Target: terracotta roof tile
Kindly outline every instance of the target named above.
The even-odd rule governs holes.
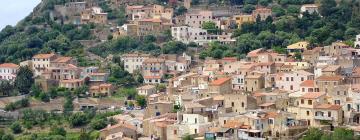
[[[211,85],[214,86],[219,86],[225,83],[226,83],[226,82],[231,80],[231,78],[219,78],[219,79],[212,81]]]
[[[314,108],[319,109],[326,109],[333,110],[337,110],[341,109],[341,106],[339,105],[323,104],[317,106]]]
[[[224,124],[224,127],[227,128],[240,128],[241,127],[243,123],[242,123],[238,120],[230,120],[225,123],[227,124]]]
[[[336,75],[338,76],[327,76],[323,75],[319,77],[315,80],[324,81],[339,81],[343,79],[343,77],[341,76]]]
[[[144,79],[161,79],[161,76],[144,76]]]
[[[111,87],[113,85],[108,83],[102,83],[104,84],[100,84],[99,87]]]
[[[339,65],[329,65],[322,70],[323,71],[329,71],[330,72],[335,71],[340,68],[342,67]]]
[[[38,54],[32,57],[34,58],[41,59],[45,59],[50,58],[56,55],[52,53],[48,54]]]
[[[305,87],[315,87],[315,83],[314,80],[307,80],[303,82],[300,84],[300,86]]]
[[[103,76],[109,74],[107,73],[91,73],[88,75],[95,76]]]
[[[19,66],[19,65],[12,63],[2,63],[4,64],[0,64],[0,68],[18,68]]]
[[[150,59],[146,59],[143,63],[165,63],[165,60],[164,59],[152,58],[148,58]]]
[[[278,116],[280,114],[276,112],[266,112],[266,117],[269,118],[274,118]]]
[[[321,92],[308,92],[310,93],[305,93],[305,94],[301,96],[301,98],[310,99],[315,99],[325,95],[325,93]]]
[[[71,57],[60,57],[56,59],[55,58],[54,62],[61,63],[65,63],[71,60],[73,58]]]

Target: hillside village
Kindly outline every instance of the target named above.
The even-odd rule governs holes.
[[[35,129],[42,129],[50,134],[57,132],[53,126],[61,126],[65,134],[55,133],[66,139],[70,133],[81,133],[77,139],[126,140],[186,140],[190,139],[219,140],[311,139],[312,134],[318,131],[322,133],[318,138],[324,139],[321,135],[337,138],[335,134],[341,131],[351,132],[351,139],[360,138],[360,35],[355,34],[349,40],[323,39],[329,44],[315,42],[321,38],[306,38],[294,37],[281,40],[275,37],[262,39],[270,42],[274,45],[255,47],[246,45],[253,40],[258,40],[258,36],[239,43],[239,36],[260,28],[271,28],[269,24],[283,21],[272,7],[274,3],[257,4],[251,8],[247,5],[231,5],[232,1],[221,0],[214,4],[207,0],[168,0],[163,1],[139,0],[107,0],[105,6],[102,0],[70,0],[55,4],[48,17],[50,21],[59,24],[71,24],[83,28],[88,25],[94,25],[89,33],[90,38],[74,40],[79,41],[80,51],[74,51],[82,57],[54,50],[48,51],[40,51],[33,55],[16,59],[0,60],[0,109],[3,122],[13,122],[10,129],[5,129],[2,133],[13,133],[16,139],[23,139],[27,136],[39,139],[41,135]],[[321,14],[321,3],[312,1],[303,3],[293,16],[299,19],[327,16]],[[43,24],[38,26],[45,29],[52,25]],[[40,13],[32,12],[33,17]],[[276,46],[277,42],[281,42],[280,47]],[[89,118],[88,122],[80,118]]]

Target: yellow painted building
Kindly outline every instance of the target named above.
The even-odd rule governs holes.
[[[300,41],[302,42],[299,42],[292,44],[288,46],[287,47],[287,51],[288,51],[290,55],[294,55],[294,53],[299,51],[300,52],[304,52],[309,46],[309,42],[304,41]]]
[[[242,27],[241,26],[243,23],[254,22],[255,20],[252,15],[235,15],[233,16],[233,20],[235,20],[235,21],[238,26],[238,27]]]

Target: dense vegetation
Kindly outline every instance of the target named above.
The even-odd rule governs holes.
[[[351,46],[356,34],[360,34],[360,6],[359,1],[343,0],[338,4],[333,0],[319,0],[321,5],[319,8],[319,13],[310,14],[306,12],[301,14],[303,14],[302,18],[299,17],[301,4],[313,3],[313,0],[277,0],[271,5],[273,13],[275,16],[275,20],[268,18],[264,21],[261,21],[259,16],[254,23],[245,23],[238,29],[233,32],[233,37],[237,38],[234,46],[224,45],[218,46],[220,45],[215,46],[210,44],[210,48],[201,53],[202,58],[209,56],[217,58],[221,58],[225,56],[233,56],[244,57],[245,54],[252,50],[259,48],[265,48],[269,49],[272,48],[278,52],[285,53],[284,48],[289,45],[298,41],[305,40],[310,42],[312,46],[321,46],[328,45],[335,41],[341,40]],[[249,5],[254,6],[258,1],[250,1],[244,0],[245,5],[244,10]],[[260,5],[262,0],[259,1]]]
[[[352,130],[343,128],[335,128],[334,132],[330,133],[325,133],[325,132],[320,130],[316,128],[310,128],[307,133],[306,133],[304,137],[301,138],[301,140],[355,140],[360,138],[360,137],[355,137],[354,139],[354,133]]]

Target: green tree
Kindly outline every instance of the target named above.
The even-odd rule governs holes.
[[[33,74],[30,68],[28,67],[20,67],[17,73],[17,76],[14,82],[16,88],[21,94],[25,94],[29,93],[31,87],[33,82],[34,82],[33,75]]]
[[[181,42],[177,41],[169,41],[171,42],[166,42],[161,49],[162,53],[167,54],[180,54],[186,51],[187,47],[187,45]]]
[[[194,140],[194,138],[190,135],[186,135],[181,139],[184,140]]]
[[[276,17],[279,17],[285,15],[286,13],[284,9],[283,7],[282,9],[282,7],[278,5],[274,5],[272,8],[272,11]]]
[[[50,133],[48,134],[52,135],[55,135],[66,136],[67,132],[66,131],[63,127],[55,127],[57,126],[53,127],[50,129]]]
[[[164,84],[157,84],[156,86],[156,90],[161,92],[166,90],[166,85]]]
[[[187,10],[184,6],[180,6],[176,8],[174,14],[177,15],[182,15],[187,12]]]
[[[10,134],[6,134],[2,136],[2,140],[14,140],[14,136]]]
[[[156,37],[153,35],[148,35],[144,36],[144,42],[147,43],[152,43],[156,41]]]
[[[13,85],[7,80],[0,80],[0,94],[1,92],[3,96],[7,96],[10,95],[10,94],[13,90]]]
[[[35,84],[34,83],[31,87],[31,96],[37,97],[36,98],[40,96],[41,92],[42,92],[40,86]]]
[[[208,33],[216,34],[218,31],[217,27],[216,29],[216,24],[215,23],[211,21],[206,21],[208,22],[204,22],[202,25],[202,28],[208,31]]]
[[[50,97],[46,94],[47,93],[41,92],[39,96],[40,100],[44,102],[49,102],[50,101]]]
[[[270,2],[269,0],[259,0],[259,4],[263,6],[268,6]]]
[[[89,134],[85,129],[81,129],[80,136],[79,135],[79,140],[89,140],[90,139],[90,135]]]
[[[52,100],[53,99],[56,98],[58,95],[58,93],[56,88],[52,87],[52,89],[51,87],[48,93],[48,94]]]
[[[85,114],[81,112],[77,112],[79,113],[72,114],[69,118],[68,120],[71,126],[73,127],[77,127],[82,126],[88,123],[89,120],[88,119],[86,115],[87,114]]]
[[[134,78],[138,84],[141,84],[145,81],[144,80],[143,76],[140,71],[135,71],[134,74]]]
[[[344,128],[335,128],[334,133],[333,133],[331,138],[334,140],[353,140],[354,136],[354,132],[352,130]]]
[[[19,106],[22,107],[27,107],[31,104],[30,103],[28,98],[24,98],[20,100],[19,100],[17,104],[21,105]]]
[[[252,13],[253,10],[255,10],[255,6],[254,6],[250,4],[246,4],[243,9],[243,12],[248,14]]]
[[[14,134],[18,134],[22,132],[22,128],[19,122],[15,122],[11,124],[10,128]]]
[[[107,126],[107,122],[106,119],[93,119],[90,123],[90,125],[93,129],[98,130],[100,130],[106,127]]]
[[[319,11],[321,15],[326,17],[331,15],[331,13],[332,15],[334,11],[336,7],[336,5],[337,5],[335,0],[320,0],[320,4]]]
[[[135,98],[137,94],[137,92],[135,88],[122,88],[118,90],[117,93],[118,94],[126,97],[128,100],[135,99]]]
[[[323,132],[320,132],[322,131],[316,128],[310,128],[307,133],[301,140],[320,140],[323,134]]]
[[[135,99],[136,99],[137,104],[142,107],[145,107],[146,105],[146,97],[142,95],[137,95]]]
[[[16,105],[13,103],[8,103],[7,105],[6,103],[5,110],[8,111],[12,111],[16,109]]]

